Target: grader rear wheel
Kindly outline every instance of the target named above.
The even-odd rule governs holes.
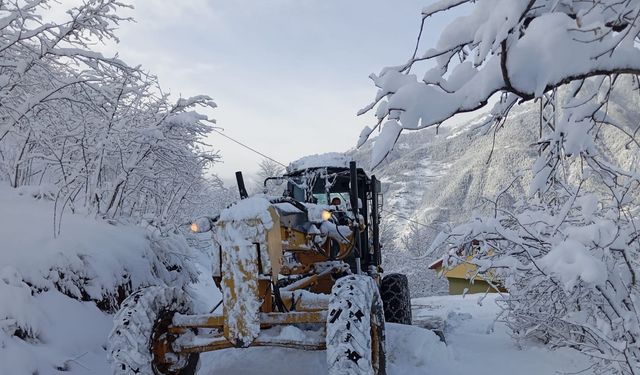
[[[183,295],[182,291],[176,288],[149,287],[135,292],[124,301],[114,320],[114,327],[109,336],[108,351],[115,375],[193,375],[197,372],[198,354],[180,355],[171,352],[171,344],[173,337],[166,331],[175,313],[190,313],[190,305]]]
[[[383,303],[385,319],[386,322],[412,325],[412,318],[411,303],[408,279],[406,275],[395,273],[384,276],[381,282],[380,288],[380,292]]]
[[[332,289],[329,306],[326,341],[328,370],[329,375],[386,375],[385,354],[385,342],[384,319],[381,299],[376,285],[373,279],[367,276],[359,275],[349,275],[338,280]]]

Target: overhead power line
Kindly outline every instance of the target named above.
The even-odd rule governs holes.
[[[213,131],[219,134],[237,144],[257,154],[278,164],[286,168],[287,166],[284,164],[265,154],[239,141],[231,137],[216,129],[213,129]]]
[[[404,216],[391,212],[385,210],[384,213],[389,215],[394,216],[412,223],[426,227],[432,228],[435,226],[431,225],[425,224],[414,220]]]

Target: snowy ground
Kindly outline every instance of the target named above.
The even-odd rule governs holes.
[[[583,356],[568,349],[552,351],[533,343],[525,343],[520,349],[509,336],[503,324],[493,322],[499,310],[495,302],[495,296],[489,296],[483,300],[482,305],[478,305],[478,296],[465,297],[450,296],[419,298],[414,300],[414,319],[418,320],[434,316],[443,318],[445,322],[446,345],[432,332],[421,328],[390,324],[387,328],[387,367],[389,375],[435,374],[446,375],[472,374],[479,375],[540,375],[573,373],[586,369],[589,365]],[[243,374],[278,375],[300,374],[326,375],[325,353],[273,348],[250,348],[246,349],[229,349],[202,355],[199,375]],[[588,375],[593,373],[586,371],[580,374]]]

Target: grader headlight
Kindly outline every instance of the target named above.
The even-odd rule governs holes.
[[[211,221],[207,218],[199,218],[191,223],[190,228],[191,232],[194,233],[201,233],[206,232],[212,229]]]
[[[332,216],[332,213],[330,211],[324,210],[323,210],[321,215],[323,220],[326,221],[330,220]]]

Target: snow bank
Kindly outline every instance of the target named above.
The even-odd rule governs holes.
[[[307,351],[291,349],[268,347],[252,347],[244,349],[228,349],[202,354],[199,375],[237,374],[250,375],[297,375],[301,374],[310,375],[327,375],[326,351]],[[416,327],[388,323],[386,332],[387,356],[387,374],[391,375],[458,374],[454,371],[443,372],[435,371],[446,367],[446,361],[453,358],[452,353],[431,331]],[[294,326],[275,327],[264,333],[275,338],[290,338],[303,339],[316,336],[316,332],[304,332]]]
[[[454,375],[465,374],[488,375],[541,375],[578,373],[588,375],[595,374],[589,367],[588,359],[577,351],[565,348],[552,350],[537,343],[524,341],[514,342],[512,334],[501,320],[499,315],[501,311],[500,304],[501,297],[497,294],[488,295],[443,296],[419,298],[412,300],[414,322],[437,318],[444,320],[444,334],[447,344],[425,342],[422,353],[429,358],[423,366],[417,367],[423,371],[400,371],[393,367],[389,368],[388,374],[425,374]],[[414,347],[420,345],[420,340],[426,340],[414,334],[401,349],[410,354]],[[395,335],[396,327],[392,326],[387,332],[390,337]],[[397,349],[390,348],[391,352],[397,355]],[[397,341],[392,338],[391,342]]]
[[[429,368],[433,368],[435,364],[444,362],[453,359],[452,353],[447,348],[437,335],[431,331],[401,324],[387,323],[387,352],[388,372],[400,374],[411,372],[410,369]]]
[[[0,331],[0,374],[22,375],[75,374],[110,374],[104,349],[107,335],[112,325],[110,313],[117,309],[120,301],[131,291],[147,285],[185,285],[195,278],[196,272],[183,261],[191,255],[185,240],[180,236],[165,237],[141,227],[114,225],[82,215],[65,215],[62,220],[62,233],[54,239],[52,221],[53,203],[44,199],[35,200],[31,192],[21,197],[17,191],[1,186],[0,191]]]
[[[31,296],[28,300],[6,300],[4,295],[0,296],[4,305],[12,304],[18,315],[38,326],[37,335],[22,339],[7,332],[7,326],[0,324],[0,374],[12,375],[51,375],[55,374],[84,375],[89,374],[106,375],[111,373],[106,361],[106,354],[103,348],[106,343],[106,335],[112,327],[112,317],[99,310],[94,303],[74,300],[56,291],[48,291]],[[0,315],[0,321],[5,323],[12,320]]]
[[[165,237],[141,227],[114,225],[80,215],[65,215],[62,220],[62,231],[58,237],[53,239],[52,216],[52,202],[17,196],[14,191],[0,187],[0,205],[2,212],[0,219],[0,237],[3,245],[1,250],[0,269],[10,268],[35,291],[57,290],[73,298],[96,302],[105,310],[112,311],[116,308],[118,288],[124,288],[123,292],[162,281],[167,284],[186,283],[195,273],[188,269],[183,270],[183,252],[189,247],[180,236]]]

